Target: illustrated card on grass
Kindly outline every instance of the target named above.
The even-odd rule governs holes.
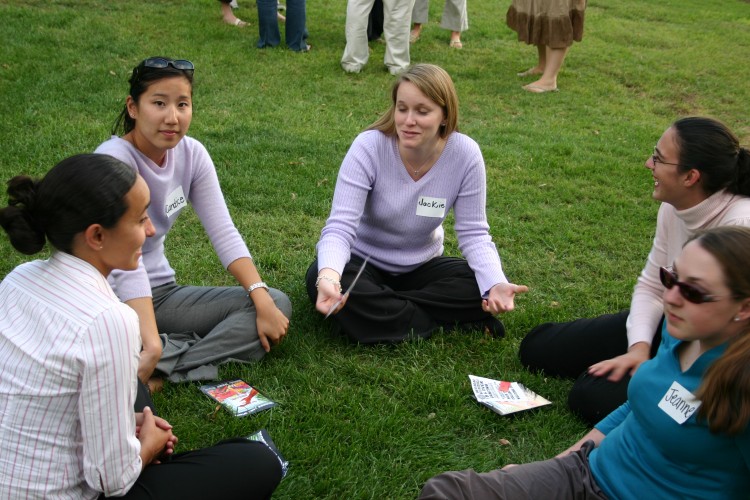
[[[521,384],[517,382],[513,382],[501,381],[469,375],[475,398],[481,404],[502,415],[506,415],[517,412],[551,404],[548,400],[538,395]]]
[[[289,462],[285,460],[275,445],[266,429],[261,429],[261,430],[251,435],[246,437],[246,439],[254,441],[258,441],[264,443],[277,457],[281,465],[282,469],[282,479],[287,475],[289,464]]]
[[[201,391],[229,410],[234,416],[246,416],[276,406],[275,402],[264,396],[246,382],[240,379],[213,384],[208,384],[200,387]]]

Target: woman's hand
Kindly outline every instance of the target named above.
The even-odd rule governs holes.
[[[336,302],[340,300],[342,301],[333,313],[335,314],[343,308],[346,302],[346,298],[341,294],[340,278],[337,272],[327,268],[322,270],[319,275],[318,286],[317,288],[318,292],[316,302],[316,309],[322,314],[327,315]]]
[[[136,413],[136,436],[141,444],[141,449],[140,454],[144,468],[151,463],[159,463],[159,457],[173,453],[178,438],[171,433],[172,426],[165,420],[155,416],[149,407],[145,407],[142,413]]]
[[[270,302],[266,307],[258,307],[258,302],[255,301],[255,296],[253,299],[256,305],[256,325],[259,338],[265,351],[269,352],[271,348],[271,344],[276,345],[280,343],[287,334],[289,325],[289,320],[275,304],[268,293],[264,289],[260,289],[253,292],[254,295],[257,292],[262,293],[267,297]]]
[[[528,287],[523,285],[518,285],[510,283],[499,283],[491,287],[488,298],[482,301],[482,309],[494,315],[501,313],[512,311],[515,307],[514,302],[515,295],[528,292]]]
[[[630,347],[627,353],[595,364],[589,367],[588,372],[591,375],[601,377],[609,374],[607,380],[614,382],[618,382],[627,374],[632,376],[641,364],[649,359],[650,355],[650,345],[644,342],[638,342]]]

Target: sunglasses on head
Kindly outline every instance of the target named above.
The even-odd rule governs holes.
[[[157,69],[163,69],[169,66],[179,70],[190,71],[194,71],[194,64],[190,61],[181,59],[177,60],[173,60],[159,57],[153,57],[144,60],[142,64],[145,67]]]
[[[707,294],[692,284],[678,281],[678,275],[673,271],[671,267],[660,267],[660,278],[661,282],[667,289],[671,289],[675,286],[677,286],[681,296],[686,300],[692,303],[699,304],[718,301],[722,297]]]

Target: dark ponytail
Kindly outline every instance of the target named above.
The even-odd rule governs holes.
[[[27,176],[16,176],[8,182],[8,206],[0,211],[0,224],[7,233],[14,248],[23,254],[30,255],[37,253],[44,247],[45,241],[44,230],[37,223],[33,215],[37,190],[39,182],[34,180]]]
[[[705,193],[709,196],[724,188],[735,194],[750,196],[750,168],[747,150],[740,147],[738,138],[726,125],[715,119],[703,117],[688,117],[675,121],[673,125],[676,132],[676,140],[679,150],[679,170],[684,173],[691,169],[697,169],[701,174],[701,184]]]
[[[746,196],[750,196],[750,151],[746,148],[740,146],[737,159],[737,172],[734,189],[731,191]]]
[[[73,237],[93,224],[100,224],[106,228],[114,227],[127,210],[125,197],[135,183],[137,175],[132,168],[111,156],[98,154],[82,154],[65,159],[50,170],[42,180],[36,181],[27,176],[16,176],[8,182],[8,206],[0,210],[0,224],[7,233],[14,248],[25,255],[32,255],[42,250],[47,239],[56,249],[72,254]]]

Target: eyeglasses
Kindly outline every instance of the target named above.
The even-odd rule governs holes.
[[[177,60],[173,60],[159,57],[153,57],[144,60],[142,64],[145,67],[157,69],[163,69],[171,66],[176,69],[186,71],[194,71],[194,64],[190,61],[181,59]]]
[[[688,301],[695,304],[699,304],[718,301],[723,296],[716,296],[707,294],[692,284],[678,281],[678,277],[671,267],[660,267],[660,278],[661,282],[667,289],[671,289],[675,286],[677,286],[682,297]]]
[[[654,147],[654,151],[651,157],[653,163],[655,166],[658,162],[659,163],[667,165],[679,166],[679,164],[677,163],[672,163],[663,161],[658,157],[658,153],[656,147]]]

